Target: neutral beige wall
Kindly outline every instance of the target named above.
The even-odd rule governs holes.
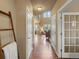
[[[13,19],[14,27],[15,28],[16,37],[17,37],[17,43],[19,48],[19,52],[20,54],[19,55],[20,56],[20,59],[26,59],[26,36],[25,36],[25,31],[26,29],[25,29],[26,27],[25,27],[26,24],[25,24],[26,21],[25,20],[26,20],[26,15],[25,15],[26,12],[25,11],[26,11],[26,1],[25,0],[0,0],[0,10],[5,11],[5,12],[11,11],[12,14],[12,19]],[[17,13],[17,18],[16,18],[16,13]],[[16,26],[16,25],[18,25]],[[15,3],[16,2],[16,3]],[[15,7],[16,7],[16,8]],[[17,9],[17,10],[16,10]],[[0,19],[1,19],[1,18]],[[5,18],[6,19],[6,18]],[[17,20],[16,20],[17,19]],[[17,29],[17,30],[16,30]]]
[[[52,10],[53,14],[56,14],[59,9],[67,0],[57,0],[55,5],[54,6]]]
[[[15,29],[16,32],[16,13],[15,4],[15,0],[0,0],[0,10],[4,11],[5,12],[11,11],[13,21]]]
[[[17,40],[19,48],[20,58],[21,59],[28,59],[28,55],[31,49],[32,49],[32,45],[30,44],[32,44],[32,40],[29,41],[28,36],[27,38],[28,34],[28,29],[27,31],[28,27],[27,28],[28,24],[27,21],[33,18],[31,18],[32,16],[30,15],[34,14],[32,12],[32,8],[31,1],[29,0],[16,0],[16,20],[17,18],[16,23],[16,28],[17,32],[16,30],[17,36]],[[30,16],[31,17],[28,16],[29,14]]]
[[[20,57],[20,59],[26,59],[26,0],[16,0],[16,20],[17,18],[16,23],[16,27],[17,39],[19,51]]]
[[[15,32],[16,33],[16,9],[15,9],[15,0],[0,0],[0,10],[4,11],[4,12],[8,13],[10,11],[12,15],[13,23],[14,24]],[[0,29],[3,26],[3,27],[7,27],[8,28],[7,24],[8,25],[8,22],[7,22],[9,20],[8,17],[5,16],[0,14],[0,19],[1,21],[0,21],[0,25],[2,25],[2,26],[0,26]],[[4,40],[2,39],[1,42],[2,44],[7,43],[9,40],[5,40],[5,39]],[[6,37],[8,37],[6,36]],[[2,20],[1,19],[2,19]],[[5,33],[4,33],[5,34]],[[2,37],[1,37],[2,38]],[[10,40],[11,40],[11,39]]]
[[[66,7],[63,7],[65,8],[60,11],[63,12],[61,11],[65,12],[79,12],[79,7],[78,9],[79,4],[79,0],[72,0],[71,4],[70,2]]]

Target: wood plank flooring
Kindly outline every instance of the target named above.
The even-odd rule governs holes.
[[[40,38],[43,36],[39,36],[41,37],[36,37],[34,41],[34,43],[33,47],[34,45],[33,50],[31,54],[30,59],[61,59],[63,58],[58,58],[56,55],[49,42],[45,41],[47,40],[45,39]],[[68,59],[73,59],[71,58],[67,58]],[[65,59],[66,59],[66,58],[65,58]]]
[[[52,49],[50,43],[49,45],[49,41],[48,43],[45,39],[36,39],[34,43],[34,47],[32,52],[31,55],[30,59],[57,59],[57,57]]]

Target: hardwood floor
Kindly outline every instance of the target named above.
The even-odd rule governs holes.
[[[31,55],[30,59],[57,59],[57,57],[52,49],[50,43],[49,45],[49,41],[48,43],[45,39],[36,39],[34,42],[34,47],[32,52]]]
[[[74,58],[58,58],[54,51],[52,48],[50,44],[48,41],[46,41],[46,39],[41,38],[42,36],[36,37],[34,41],[34,45],[33,45],[34,47],[33,47],[33,50],[30,57],[30,59],[74,59]],[[75,58],[76,59],[76,58]],[[78,59],[79,59],[79,58]]]

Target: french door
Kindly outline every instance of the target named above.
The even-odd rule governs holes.
[[[65,58],[79,58],[79,13],[77,12],[73,12],[75,13],[63,13],[62,16],[62,57]]]

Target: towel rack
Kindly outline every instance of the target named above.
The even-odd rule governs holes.
[[[16,39],[14,29],[12,18],[11,12],[10,11],[7,13],[0,10],[0,14],[2,14],[9,17],[11,26],[11,30],[10,28],[0,29],[0,31],[7,31],[12,30],[13,33],[12,34],[14,38],[15,43],[16,41]],[[0,47],[0,52],[1,50],[4,46],[6,46],[11,43],[13,42],[10,42]],[[1,54],[3,52],[2,50]],[[19,53],[18,52],[18,54],[19,54]],[[19,57],[19,56],[18,55],[18,57]],[[1,56],[0,58],[1,59]]]
[[[11,12],[10,11],[7,13],[0,10],[0,14],[2,14],[8,16],[10,18],[11,26],[13,28],[9,29],[0,29],[0,31],[7,31],[12,30],[13,31],[14,41],[16,41],[16,39],[14,29],[12,18]]]

